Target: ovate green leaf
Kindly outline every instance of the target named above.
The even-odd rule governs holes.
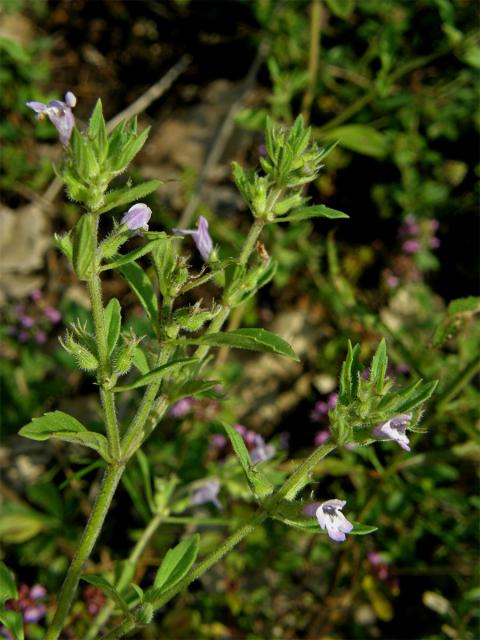
[[[264,329],[240,329],[223,333],[208,334],[192,339],[175,341],[179,344],[193,344],[215,346],[221,347],[224,346],[255,351],[273,353],[287,357],[296,361],[300,360],[288,343],[278,336]]]

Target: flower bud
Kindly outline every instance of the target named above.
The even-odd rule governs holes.
[[[154,613],[154,609],[152,603],[143,603],[135,613],[135,620],[140,624],[148,624],[152,621]]]
[[[65,350],[73,355],[78,365],[82,370],[89,371],[95,371],[99,365],[98,361],[95,355],[84,346],[76,342],[71,333],[68,330],[64,341],[60,340],[62,345]]]
[[[114,374],[121,376],[126,374],[130,369],[133,363],[135,349],[141,340],[132,334],[129,336],[122,336],[124,344],[116,350],[114,357]]]
[[[216,314],[216,310],[210,311],[201,309],[198,302],[195,306],[181,308],[175,311],[173,318],[176,325],[189,332],[194,332],[200,329],[205,323],[213,318]]]

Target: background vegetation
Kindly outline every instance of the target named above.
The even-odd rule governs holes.
[[[401,382],[407,373],[441,381],[408,455],[391,445],[346,450],[320,467],[314,495],[347,495],[350,514],[379,528],[373,535],[334,545],[326,538],[289,530],[274,521],[256,533],[145,629],[143,638],[380,638],[465,639],[478,637],[478,501],[480,335],[478,285],[478,106],[480,54],[476,2],[447,0],[147,1],[61,2],[2,0],[0,22],[1,152],[2,349],[0,379],[3,409],[1,457],[3,466],[0,528],[4,559],[25,588],[13,607],[23,611],[27,638],[39,639],[95,495],[100,471],[85,449],[32,443],[15,434],[33,416],[62,407],[92,426],[99,425],[95,388],[57,343],[68,321],[87,315],[85,292],[51,243],[52,234],[73,226],[79,212],[62,197],[51,166],[59,157],[55,131],[48,122],[37,125],[24,102],[60,98],[68,88],[78,96],[77,119],[86,119],[99,96],[110,119],[143,96],[139,109],[142,125],[153,125],[152,134],[135,167],[139,175],[166,181],[152,200],[152,228],[188,227],[199,214],[205,215],[221,252],[240,245],[249,220],[231,179],[230,162],[254,167],[263,151],[263,130],[266,114],[286,125],[302,112],[320,143],[340,142],[327,158],[322,177],[308,188],[313,200],[349,213],[349,221],[305,223],[268,232],[264,243],[280,265],[274,281],[232,318],[230,326],[268,326],[291,341],[303,363],[274,365],[269,358],[243,359],[221,353],[218,358],[229,400],[199,399],[176,411],[148,443],[146,457],[129,468],[88,571],[113,573],[150,521],[166,477],[178,476],[183,484],[215,474],[222,478],[221,511],[210,505],[189,509],[159,526],[141,557],[135,576],[149,585],[164,552],[185,529],[200,530],[205,551],[219,545],[228,523],[252,509],[234,459],[212,439],[218,417],[263,434],[278,449],[270,468],[282,475],[286,456],[301,456],[323,438],[327,428],[326,403],[331,402],[348,339],[360,342],[365,362],[385,336],[392,362],[390,374]],[[106,600],[100,589],[85,584],[68,626],[68,638],[84,638]],[[133,327],[141,334],[141,313],[121,281],[107,280],[105,294],[121,298]],[[158,83],[172,67],[171,82]]]

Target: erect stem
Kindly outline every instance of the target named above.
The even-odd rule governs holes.
[[[307,88],[303,97],[302,106],[302,114],[307,125],[309,122],[311,108],[315,94],[316,84],[318,72],[321,31],[321,0],[312,0],[310,11],[310,43],[308,69],[308,83]]]
[[[129,573],[129,566],[135,566],[143,553],[147,545],[164,518],[166,516],[161,512],[155,515],[144,530],[142,534],[124,565],[118,581],[115,586],[117,591],[121,593],[124,588],[128,585]],[[109,619],[115,607],[114,601],[110,600],[105,605],[98,614],[84,639],[85,640],[96,640],[101,629]]]
[[[263,220],[257,219],[253,224],[250,230],[246,239],[241,253],[239,257],[239,265],[246,266],[249,258],[255,247],[256,242],[265,224]]]
[[[101,281],[97,274],[92,274],[87,281],[87,284],[91,302],[92,312],[99,363],[97,377],[100,387],[100,391],[101,399],[104,411],[105,423],[111,455],[114,460],[120,459],[120,443],[119,430],[116,416],[114,392],[105,388],[107,379],[110,374],[110,360],[108,350],[107,334],[103,304],[102,300]]]
[[[336,443],[326,443],[317,449],[305,460],[297,468],[272,497],[268,502],[268,509],[258,512],[245,524],[230,536],[218,547],[173,587],[161,595],[152,603],[155,610],[161,607],[185,589],[221,559],[242,540],[251,533],[268,518],[270,517],[275,507],[279,505],[286,495],[301,485],[302,481],[314,468],[319,462],[336,448]],[[135,629],[135,623],[127,620],[106,635],[102,640],[115,640]]]
[[[67,572],[58,601],[58,606],[51,624],[44,640],[57,640],[62,630],[83,570],[84,564],[89,557],[102,528],[117,486],[124,469],[123,465],[116,463],[112,463],[106,469],[100,490],[74,557]]]

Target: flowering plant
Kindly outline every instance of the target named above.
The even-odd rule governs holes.
[[[94,449],[105,468],[101,489],[63,584],[56,611],[45,638],[55,640],[62,634],[80,579],[102,590],[111,601],[101,612],[89,637],[106,625],[115,605],[123,612],[123,623],[107,632],[106,638],[118,638],[151,621],[156,611],[181,592],[270,517],[301,530],[325,533],[335,542],[344,542],[347,534],[362,535],[376,531],[376,527],[355,522],[341,512],[347,501],[336,496],[311,505],[300,496],[320,462],[340,446],[368,446],[379,440],[393,439],[408,451],[407,428],[413,431],[421,418],[421,407],[434,391],[436,383],[417,381],[399,390],[387,376],[386,342],[381,342],[372,360],[368,380],[361,377],[360,346],[350,344],[339,378],[338,401],[328,408],[331,436],[286,475],[268,473],[264,464],[275,457],[275,448],[256,433],[224,422],[221,448],[228,442],[234,453],[257,511],[216,548],[197,562],[202,540],[198,534],[184,538],[165,554],[152,584],[145,588],[133,582],[133,574],[127,567],[113,583],[101,575],[82,574],[102,528],[119,482],[134,457],[145,468],[142,447],[171,408],[196,398],[222,399],[209,357],[212,348],[223,347],[268,353],[298,361],[298,356],[284,339],[262,328],[222,330],[231,311],[249,299],[273,278],[277,266],[258,239],[266,225],[301,221],[312,218],[345,219],[348,215],[321,205],[311,205],[303,186],[316,179],[329,149],[315,146],[301,116],[288,131],[267,120],[266,139],[267,158],[261,158],[261,171],[249,172],[235,164],[234,179],[253,216],[253,223],[238,256],[219,258],[205,218],[199,217],[196,229],[173,229],[171,234],[149,229],[153,210],[141,201],[160,187],[160,180],[150,180],[134,186],[112,187],[113,180],[126,170],[147,139],[149,129],[139,132],[136,121],[122,122],[108,136],[99,100],[84,132],[75,127],[71,111],[73,94],[67,93],[65,103],[28,103],[38,113],[47,115],[58,129],[66,157],[58,172],[71,199],[79,203],[84,211],[72,231],[56,238],[57,246],[69,261],[77,277],[86,284],[91,302],[92,324],[73,323],[62,340],[63,347],[75,357],[78,366],[95,377],[103,410],[104,433],[91,430],[74,417],[61,411],[49,412],[25,425],[19,434],[39,442],[54,438]],[[180,487],[176,478],[161,478],[149,498],[153,514],[152,529],[182,503],[193,507],[210,503],[221,510],[221,478],[211,477],[191,487]],[[148,326],[145,336],[126,329],[126,319],[119,300],[113,297],[104,305],[101,274],[116,269],[142,305]],[[179,306],[178,298],[208,281],[215,282],[220,294],[210,308]],[[190,265],[180,251],[181,235],[191,235],[206,266],[200,274],[193,274]],[[135,396],[139,388],[144,393],[133,415],[120,419],[119,398]],[[122,212],[120,222],[113,217],[109,234],[101,234],[100,218],[117,207]],[[135,234],[144,240],[135,250],[120,251]],[[18,626],[10,613],[2,620],[13,635]],[[148,256],[153,269],[145,270],[138,261]],[[138,561],[139,543],[131,556]]]

